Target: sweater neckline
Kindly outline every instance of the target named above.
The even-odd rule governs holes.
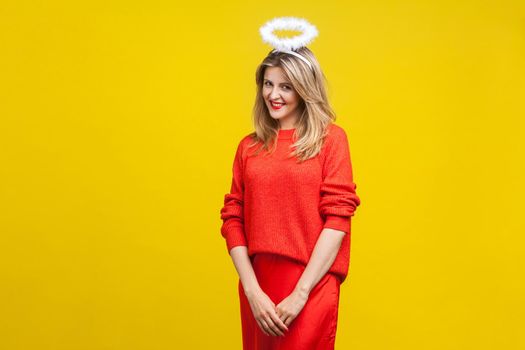
[[[278,134],[278,139],[292,139],[294,133],[296,129],[297,128],[294,128],[290,129],[279,129]]]

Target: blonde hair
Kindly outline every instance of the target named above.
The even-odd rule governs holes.
[[[302,55],[313,65],[311,69],[307,63],[296,57],[282,52],[270,52],[257,68],[256,73],[257,90],[255,103],[253,109],[253,122],[255,131],[250,135],[255,142],[249,146],[261,145],[255,154],[265,149],[268,154],[273,153],[276,147],[279,128],[279,122],[271,117],[262,93],[264,80],[264,74],[267,67],[281,67],[286,77],[290,82],[300,97],[299,107],[301,114],[297,121],[294,142],[290,147],[295,149],[290,153],[290,157],[296,156],[299,162],[315,157],[320,151],[330,123],[336,120],[336,116],[328,101],[326,87],[326,79],[317,60],[311,50],[306,47],[301,47],[295,51]]]

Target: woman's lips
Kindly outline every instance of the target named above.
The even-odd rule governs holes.
[[[272,109],[277,110],[281,109],[285,104],[282,104],[274,105],[271,101],[270,104],[272,108]]]

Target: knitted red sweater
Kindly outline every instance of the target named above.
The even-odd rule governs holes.
[[[348,140],[344,129],[332,123],[328,127],[329,132],[319,154],[299,165],[294,158],[286,159],[295,129],[279,130],[276,152],[269,156],[263,151],[257,155],[252,155],[257,146],[250,148],[246,147],[253,142],[250,135],[246,135],[238,145],[233,164],[233,175],[230,193],[226,194],[221,212],[222,225],[221,234],[225,239],[228,252],[235,246],[247,246],[250,257],[259,252],[273,253],[292,258],[305,265],[309,260],[317,240],[323,228],[330,228],[346,232],[335,260],[329,271],[336,274],[343,283],[348,273],[350,257],[351,218],[360,202],[353,179]]]

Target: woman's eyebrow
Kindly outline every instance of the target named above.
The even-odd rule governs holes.
[[[281,83],[281,85],[291,85],[291,83],[289,82],[285,82]],[[267,79],[265,79],[265,81],[272,82],[273,83],[271,80]]]

